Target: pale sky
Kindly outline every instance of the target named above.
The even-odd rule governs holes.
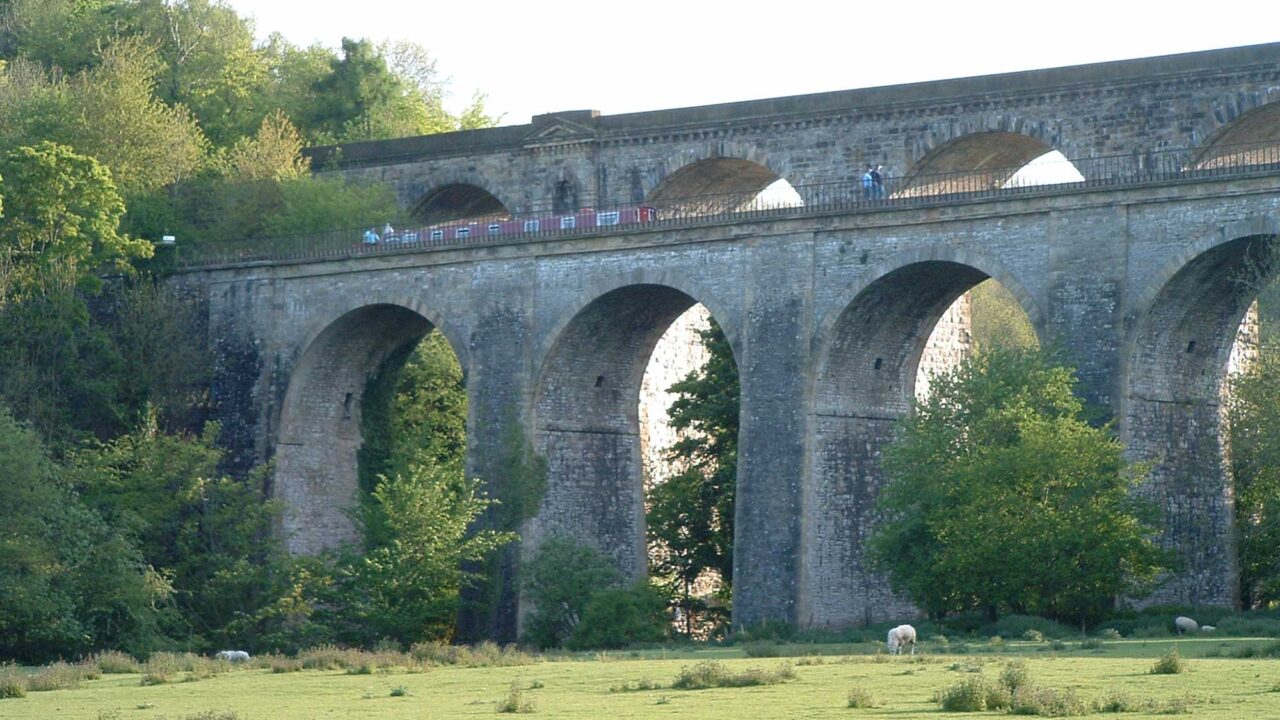
[[[1218,0],[1212,3],[1075,0],[1070,2],[806,2],[760,4],[711,0],[586,1],[440,0],[430,3],[374,0],[228,0],[242,14],[255,18],[259,38],[277,30],[294,43],[339,46],[342,36],[413,40],[434,54],[440,74],[451,79],[449,108],[457,112],[477,89],[487,95],[490,113],[503,115],[502,124],[526,124],[533,114],[587,108],[615,114],[1079,64],[1280,41],[1280,12],[1271,0]]]

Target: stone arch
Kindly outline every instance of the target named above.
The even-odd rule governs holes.
[[[430,185],[420,190],[410,202],[409,210],[412,217],[426,225],[450,222],[464,219],[500,217],[509,216],[515,207],[509,198],[493,184],[478,174],[468,172],[436,177]]]
[[[1194,154],[1190,164],[1193,169],[1210,169],[1221,167],[1280,162],[1280,87],[1271,87],[1256,92],[1236,94],[1219,99],[1192,133],[1192,142],[1200,146]]]
[[[874,506],[881,480],[880,457],[898,419],[911,411],[919,361],[936,323],[958,297],[986,279],[995,277],[1020,302],[1041,339],[1044,334],[1044,316],[1023,285],[999,264],[962,251],[945,250],[940,252],[921,252],[874,269],[867,281],[851,289],[820,324],[811,391],[810,447],[803,499],[800,623],[810,626],[839,626],[887,620],[916,612],[906,601],[891,594],[886,578],[868,568],[863,551],[875,521]]]
[[[602,549],[625,575],[637,579],[645,575],[647,566],[638,408],[640,387],[652,350],[673,321],[699,301],[695,297],[668,284],[625,284],[594,297],[557,328],[552,344],[539,366],[533,404],[532,434],[534,447],[547,461],[547,489],[536,518],[525,526],[523,552],[529,557],[546,537],[567,534]]]
[[[1060,149],[1050,140],[1057,140],[1040,125],[1030,127],[1012,121],[996,124],[998,129],[979,129],[955,135],[940,142],[921,142],[912,150],[913,164],[890,192],[893,197],[909,197],[957,192],[981,191],[1001,188],[1022,168],[1043,155]],[[933,140],[946,136],[930,135],[926,139]]]
[[[710,214],[734,211],[749,205],[759,193],[775,181],[786,178],[785,168],[774,167],[773,160],[761,149],[753,145],[723,141],[697,149],[691,148],[663,162],[650,178],[646,178],[643,202],[663,210],[683,213]]]
[[[1163,544],[1176,553],[1182,565],[1157,592],[1152,601],[1233,605],[1238,596],[1231,478],[1226,462],[1221,397],[1229,358],[1241,322],[1259,291],[1280,273],[1277,239],[1280,224],[1275,217],[1264,217],[1224,226],[1213,236],[1193,245],[1168,264],[1139,298],[1140,313],[1125,346],[1122,433],[1132,456],[1151,463],[1151,472],[1140,492],[1162,510]]]
[[[416,343],[434,327],[428,317],[405,304],[367,303],[338,314],[308,338],[292,369],[281,405],[274,459],[273,495],[285,505],[282,528],[286,546],[294,553],[313,554],[356,539],[356,531],[349,514],[357,497],[357,452],[361,446],[361,414],[366,380],[389,356]]]

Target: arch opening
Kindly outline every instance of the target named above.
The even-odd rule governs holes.
[[[657,209],[661,217],[677,217],[695,215],[710,215],[766,208],[801,206],[804,202],[789,182],[767,167],[756,162],[732,158],[713,158],[685,165],[667,177],[649,193],[644,202]]]
[[[880,461],[898,419],[910,412],[916,398],[927,394],[930,374],[952,369],[978,346],[1039,343],[1031,322],[1021,305],[982,270],[952,261],[924,261],[898,268],[875,280],[848,304],[832,327],[815,373],[813,432],[810,479],[804,493],[801,621],[808,626],[832,627],[886,620],[915,612],[907,600],[892,593],[885,577],[869,567],[863,551],[876,521],[875,503],[883,478]],[[976,305],[967,293],[978,288]],[[983,335],[975,339],[975,328],[982,328]]]
[[[556,535],[567,535],[600,549],[629,579],[643,578],[649,570],[650,548],[646,540],[646,484],[651,489],[689,468],[671,465],[663,450],[682,435],[663,422],[672,396],[664,390],[706,360],[696,334],[710,322],[710,314],[690,296],[665,285],[631,285],[602,295],[578,312],[561,332],[543,366],[535,399],[534,446],[547,460],[547,490],[536,518],[525,527],[523,551],[530,557],[542,541]]]
[[[1127,362],[1127,389],[1124,416],[1126,445],[1134,456],[1152,463],[1150,475],[1140,491],[1163,512],[1163,545],[1175,552],[1182,566],[1167,579],[1150,601],[1234,605],[1240,593],[1235,537],[1234,492],[1225,410],[1230,375],[1248,367],[1257,353],[1258,297],[1280,274],[1280,263],[1274,235],[1252,235],[1224,243],[1202,253],[1178,270],[1159,290],[1136,330]]]
[[[282,531],[287,548],[295,554],[314,554],[360,539],[352,518],[361,490],[361,466],[371,463],[370,454],[378,445],[364,442],[369,412],[385,412],[391,400],[384,394],[370,405],[370,395],[379,394],[377,378],[394,389],[400,370],[426,338],[456,364],[456,355],[431,322],[416,311],[398,305],[376,304],[353,310],[333,321],[308,345],[294,367],[281,409],[272,494],[284,504]],[[451,451],[460,455],[461,447]]]
[[[1191,164],[1194,170],[1206,170],[1278,163],[1280,159],[1280,102],[1272,102],[1244,113],[1217,131]]]
[[[896,189],[890,188],[890,197],[915,197],[1084,181],[1083,175],[1058,151],[1041,141],[1023,134],[1000,131],[976,133],[957,138],[931,151],[908,171]]]
[[[411,212],[412,217],[425,225],[434,225],[454,222],[462,220],[505,219],[510,216],[509,210],[493,194],[478,186],[464,183],[455,183],[435,189],[420,200]]]

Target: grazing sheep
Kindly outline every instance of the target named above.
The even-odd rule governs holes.
[[[887,642],[888,649],[890,654],[900,655],[904,645],[911,644],[911,654],[914,655],[917,635],[914,627],[908,624],[903,624],[888,631]]]
[[[250,655],[246,651],[238,650],[225,650],[217,653],[216,657],[221,660],[225,660],[233,663],[246,662],[250,659]]]
[[[1212,632],[1216,630],[1216,627],[1211,625],[1204,625],[1200,628],[1202,632]]]
[[[1179,635],[1189,632],[1195,632],[1199,630],[1199,624],[1194,620],[1185,616],[1177,616],[1174,621],[1175,629]]]

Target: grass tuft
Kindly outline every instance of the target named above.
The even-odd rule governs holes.
[[[25,697],[27,693],[27,679],[25,674],[14,665],[10,664],[0,665],[0,699],[19,698]]]
[[[750,668],[739,673],[730,672],[724,665],[716,661],[704,661],[692,666],[683,667],[677,679],[672,683],[672,689],[692,690],[731,687],[743,687],[778,684],[787,680],[795,679],[796,675],[794,668],[790,663],[783,663],[776,670],[768,671],[758,668]]]
[[[1163,655],[1149,670],[1149,674],[1179,674],[1187,671],[1187,664],[1181,657],[1177,648],[1175,647]]]
[[[498,702],[496,706],[496,712],[501,713],[534,713],[534,705],[532,700],[524,696],[524,690],[514,681],[511,685],[507,696]]]
[[[855,709],[877,708],[880,704],[876,696],[870,691],[865,688],[855,687],[849,691],[847,702],[847,707]]]

